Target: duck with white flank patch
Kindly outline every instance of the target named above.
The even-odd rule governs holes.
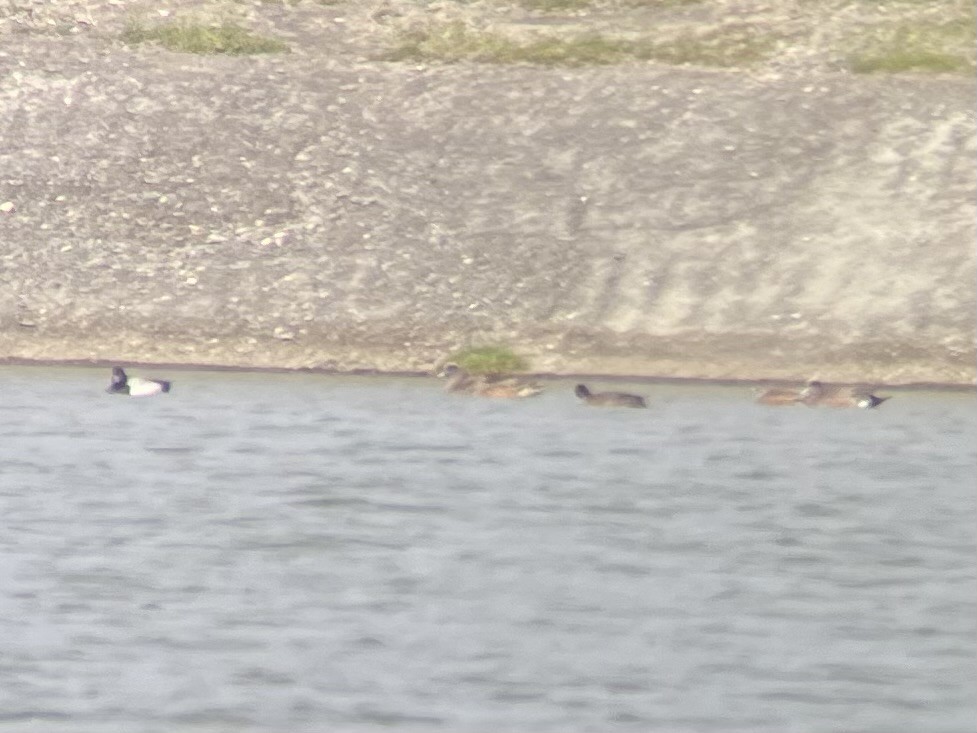
[[[171,381],[134,377],[130,378],[122,367],[113,367],[111,382],[106,391],[112,394],[123,394],[131,396],[151,396],[169,392],[171,387]]]
[[[801,401],[808,406],[825,406],[841,408],[848,408],[871,409],[875,408],[890,398],[889,396],[882,397],[872,394],[871,390],[863,387],[828,386],[813,379],[801,393]]]

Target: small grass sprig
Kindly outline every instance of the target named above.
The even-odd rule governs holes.
[[[449,356],[449,361],[456,363],[460,368],[473,375],[496,375],[507,374],[525,371],[528,367],[526,361],[506,346],[487,345],[468,348],[454,353]]]
[[[849,66],[854,73],[897,73],[901,72],[960,73],[971,73],[975,67],[974,51],[975,29],[972,19],[960,19],[944,23],[905,23],[879,30],[871,39],[858,41],[856,47],[848,56]]]
[[[673,64],[687,64],[724,67],[747,65],[763,59],[774,47],[776,39],[742,27],[729,27],[702,34],[682,36],[668,40],[624,39],[595,34],[588,34],[565,38],[545,36],[529,40],[521,40],[497,33],[477,30],[459,21],[434,25],[404,33],[397,46],[383,57],[388,61],[429,61],[447,63],[466,61],[502,64],[526,63],[547,66],[585,66],[613,64],[636,60],[650,60]]]
[[[219,24],[210,24],[186,20],[181,20],[159,25],[148,26],[133,20],[122,34],[122,39],[126,44],[156,43],[171,51],[196,54],[219,54],[240,55],[288,52],[288,46],[280,40],[255,34],[232,22],[225,21]]]

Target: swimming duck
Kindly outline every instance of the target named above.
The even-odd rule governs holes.
[[[106,391],[113,394],[124,394],[132,396],[150,396],[170,391],[171,382],[163,380],[148,379],[139,377],[129,378],[123,368],[113,366],[111,382]]]
[[[592,393],[584,384],[578,384],[574,391],[577,397],[583,400],[586,404],[594,406],[616,406],[621,407],[644,408],[647,406],[644,398],[638,395],[622,392],[606,392]]]
[[[803,388],[771,388],[759,393],[755,400],[759,403],[769,405],[779,405],[812,404],[826,392],[825,385],[816,379],[809,379]]]
[[[812,380],[802,392],[802,401],[809,406],[826,406],[844,408],[856,407],[862,409],[873,409],[891,397],[878,397],[865,388],[847,387],[828,387],[817,381]]]
[[[474,376],[453,363],[449,363],[439,372],[437,376],[447,378],[446,391],[466,393],[485,397],[504,398],[523,398],[537,395],[544,390],[539,384],[515,377],[506,377],[499,375],[480,375]]]

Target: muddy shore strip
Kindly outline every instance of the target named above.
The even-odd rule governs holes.
[[[118,40],[134,3],[65,2],[55,27],[26,0],[0,17],[0,363],[119,363],[422,374],[449,351],[473,344],[506,344],[529,359],[533,373],[723,380],[795,380],[972,386],[977,378],[975,91],[972,77],[949,74],[855,75],[800,54],[779,57],[750,70],[633,62],[589,67],[391,62],[375,55],[401,4],[253,3],[244,21],[289,43],[289,54],[195,56]],[[169,3],[175,15],[189,4]]]

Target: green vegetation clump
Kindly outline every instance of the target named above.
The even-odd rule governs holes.
[[[218,25],[184,20],[150,27],[137,22],[131,22],[122,35],[122,40],[127,44],[157,43],[169,50],[177,52],[199,54],[221,54],[240,55],[288,52],[288,46],[280,40],[257,35],[231,22],[223,22]]]
[[[501,63],[518,61],[520,53],[519,45],[499,34],[473,31],[461,20],[448,23],[429,25],[421,29],[413,29],[402,34],[396,47],[383,57],[388,61],[436,61],[450,63],[466,60]]]
[[[449,357],[449,361],[456,363],[460,368],[474,375],[491,375],[506,374],[524,371],[528,368],[526,361],[506,346],[479,346],[462,350],[454,353]]]
[[[606,0],[519,0],[518,4],[527,9],[548,12],[561,12],[587,9],[592,10],[617,4],[632,8],[651,8],[660,9],[700,3],[705,0],[619,0],[610,3]]]
[[[755,35],[750,29],[730,28],[658,42],[647,39],[629,40],[593,34],[564,38],[547,36],[521,41],[500,34],[477,30],[457,21],[412,31],[403,35],[398,46],[383,57],[392,61],[430,61],[447,63],[469,61],[504,64],[525,63],[549,66],[571,66],[615,64],[630,60],[651,60],[674,64],[696,64],[722,67],[748,64],[763,59],[774,46],[776,38]]]
[[[911,71],[936,73],[943,72],[970,73],[976,68],[973,48],[977,36],[972,18],[962,18],[948,23],[907,23],[884,29],[869,41],[862,41],[849,56],[850,69],[857,73],[894,73]]]
[[[588,8],[592,5],[591,0],[521,0],[520,5],[524,8],[546,12],[561,12],[578,10]]]
[[[303,4],[306,0],[259,0],[264,4],[275,4],[287,7],[292,6],[298,6]],[[339,5],[345,2],[347,0],[311,0],[309,1],[321,6],[332,6]],[[239,2],[243,2],[246,0],[236,0]]]
[[[667,41],[648,43],[638,47],[635,54],[637,58],[679,65],[684,64],[718,67],[730,67],[747,66],[767,58],[775,49],[778,38],[771,34],[762,34],[748,26],[727,26],[704,33],[683,35]]]

